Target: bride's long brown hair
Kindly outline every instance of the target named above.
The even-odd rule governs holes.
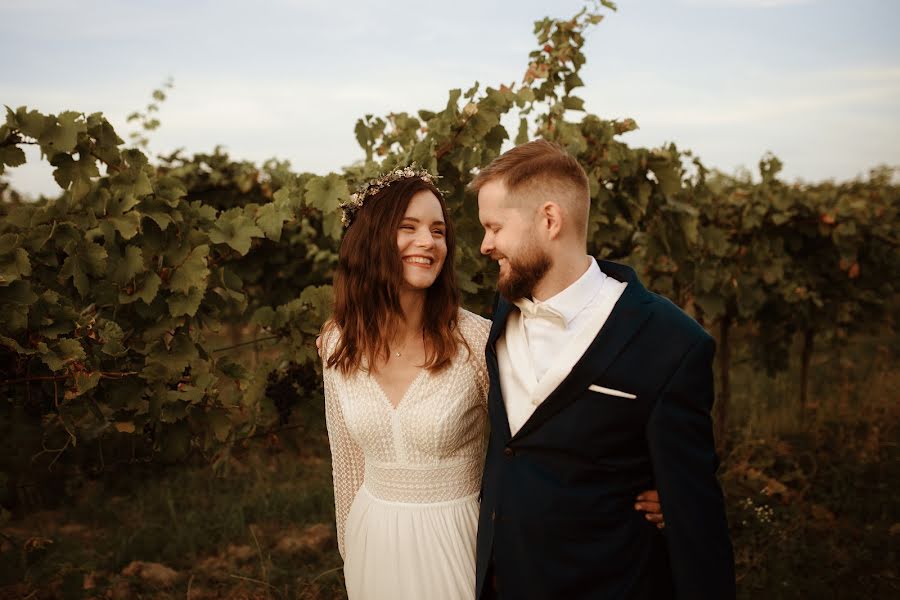
[[[366,199],[364,206],[358,210],[340,245],[338,263],[334,281],[335,304],[332,317],[322,330],[325,338],[335,330],[338,334],[337,343],[326,359],[327,368],[338,367],[345,375],[360,368],[363,356],[370,366],[389,356],[389,347],[404,316],[400,302],[400,288],[403,281],[402,263],[397,243],[397,233],[411,199],[416,193],[427,190],[433,193],[439,201],[446,228],[445,237],[447,252],[442,268],[435,281],[426,291],[423,327],[426,350],[425,368],[436,371],[449,365],[460,344],[468,347],[458,329],[459,292],[455,278],[454,261],[456,243],[454,230],[441,192],[432,184],[417,178],[406,178],[393,183]]]

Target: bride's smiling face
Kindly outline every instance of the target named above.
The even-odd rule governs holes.
[[[407,289],[425,290],[433,284],[443,267],[447,254],[446,225],[438,198],[430,190],[424,190],[415,194],[411,199],[398,228],[397,243],[403,271],[403,287]]]

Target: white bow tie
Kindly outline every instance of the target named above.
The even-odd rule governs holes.
[[[567,320],[563,314],[556,309],[542,302],[534,302],[526,297],[518,300],[514,303],[520,310],[525,319],[532,319],[530,318],[541,319],[553,323],[563,328],[567,327]]]

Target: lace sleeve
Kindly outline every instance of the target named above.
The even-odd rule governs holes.
[[[491,325],[490,321],[467,311],[461,311],[460,323],[461,331],[472,352],[471,360],[474,367],[476,380],[481,396],[481,403],[486,407],[489,388],[489,382],[486,364],[485,352]]]
[[[362,483],[364,471],[364,455],[351,436],[347,428],[336,391],[336,387],[341,378],[335,369],[323,368],[324,377],[325,407],[327,429],[332,459],[332,468],[334,487],[336,525],[339,554],[344,558],[344,536],[346,520],[352,503]]]

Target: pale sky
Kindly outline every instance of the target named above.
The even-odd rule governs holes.
[[[451,2],[282,0],[119,0],[0,0],[0,54],[6,58],[0,83],[0,102],[14,108],[23,105],[50,113],[71,110],[105,113],[124,139],[133,128],[124,118],[147,104],[151,91],[170,76],[175,86],[158,114],[163,126],[151,135],[151,152],[207,152],[221,144],[235,158],[259,162],[272,157],[290,160],[295,170],[326,173],[363,158],[352,131],[357,118],[365,114],[441,108],[451,87],[468,88],[475,80],[490,86],[521,81],[534,40],[532,22],[545,16],[568,17],[583,5],[575,0],[455,0]],[[581,93],[588,111],[606,118],[633,117],[641,129],[622,138],[631,145],[653,147],[672,141],[700,156],[705,164],[731,173],[742,167],[753,169],[765,151],[772,151],[785,162],[785,178],[811,181],[852,178],[879,164],[900,164],[900,0],[619,0],[619,10],[589,32]],[[27,165],[8,171],[16,188],[32,194],[57,192],[48,167]]]

